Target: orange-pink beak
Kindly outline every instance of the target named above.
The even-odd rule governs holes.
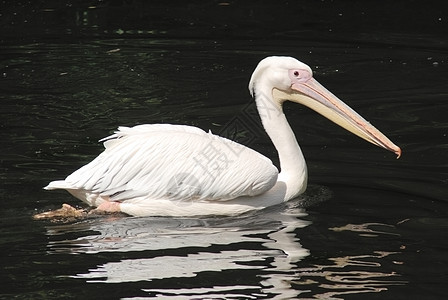
[[[273,89],[273,96],[278,99],[287,100],[302,104],[314,110],[347,130],[371,143],[395,153],[398,159],[401,155],[401,149],[392,142],[382,133],[351,108],[324,87],[311,76],[306,76],[309,78],[303,78],[292,83],[290,91],[285,91],[277,89]]]

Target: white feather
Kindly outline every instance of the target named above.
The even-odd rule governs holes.
[[[141,125],[130,128],[122,127],[112,135],[104,139],[105,150],[96,158],[70,175],[63,181],[52,181],[45,189],[63,188],[69,190],[82,190],[86,194],[96,194],[100,197],[122,202],[137,198],[142,198],[148,201],[155,200],[179,200],[192,199],[196,201],[224,201],[243,196],[253,196],[261,194],[272,188],[277,180],[278,170],[269,159],[251,149],[224,138],[206,132],[198,128],[180,125],[153,124],[155,125]],[[92,201],[82,197],[85,202],[92,205]]]

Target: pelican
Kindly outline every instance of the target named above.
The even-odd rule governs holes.
[[[278,152],[280,164],[280,172],[268,158],[250,148],[198,128],[184,125],[156,124],[121,127],[113,134],[103,139],[105,150],[91,162],[77,170],[64,180],[50,182],[45,190],[64,189],[97,210],[109,212],[121,212],[134,216],[180,216],[235,215],[276,205],[294,198],[303,193],[307,186],[307,167],[300,147],[282,109],[282,104],[286,101],[296,102],[309,107],[347,130],[373,144],[393,152],[400,158],[401,150],[377,129],[313,78],[313,73],[309,66],[291,57],[272,56],[261,60],[251,76],[249,90],[254,99],[264,128]]]

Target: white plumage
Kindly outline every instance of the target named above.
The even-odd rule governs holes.
[[[49,184],[48,189],[56,188],[84,190],[112,201],[123,201],[139,197],[177,201],[227,200],[243,196],[254,196],[265,192],[274,186],[279,172],[269,159],[251,149],[229,140],[190,126],[162,124],[141,125],[130,128],[122,127],[114,134],[104,139],[105,151],[91,162],[79,169],[62,181],[56,181]],[[89,205],[97,206],[91,199]],[[234,178],[243,179],[235,183]]]
[[[104,139],[105,150],[96,158],[70,175],[64,180],[51,182],[45,189],[65,189],[88,204],[109,211],[111,203],[115,209],[136,216],[162,215],[181,216],[235,214],[280,203],[295,197],[305,190],[307,179],[306,165],[300,148],[281,108],[284,101],[289,100],[306,105],[368,141],[401,155],[401,150],[376,129],[313,79],[311,69],[306,65],[290,57],[270,57],[261,61],[253,73],[249,87],[255,98],[263,125],[278,151],[282,170],[281,174],[268,158],[247,147],[192,126],[163,124],[141,125],[130,128],[122,127],[112,135]]]

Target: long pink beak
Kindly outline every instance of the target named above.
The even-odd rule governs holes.
[[[316,80],[312,77],[303,82],[297,82],[292,85],[290,92],[281,91],[277,89],[273,91],[279,97],[302,104],[314,110],[347,130],[371,143],[395,153],[398,159],[401,155],[401,149],[392,142],[382,133],[341,100],[329,91]]]

